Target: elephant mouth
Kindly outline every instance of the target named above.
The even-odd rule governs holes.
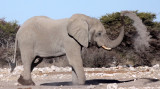
[[[104,46],[100,46],[106,50],[111,50],[111,48]]]

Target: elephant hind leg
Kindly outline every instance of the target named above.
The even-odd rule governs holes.
[[[20,77],[19,76],[18,82],[23,85],[34,85],[36,84],[32,81],[31,74],[31,64],[34,58],[33,53],[33,51],[30,47],[26,46],[25,47],[23,46],[24,47],[20,46],[21,58],[23,64],[24,70]]]
[[[43,58],[41,57],[35,57],[35,58],[32,63],[31,66],[31,73],[35,67],[43,61]]]
[[[20,78],[18,80],[19,83],[23,85],[35,85],[35,84],[32,80],[32,79],[27,80],[22,77],[24,76],[20,75]]]

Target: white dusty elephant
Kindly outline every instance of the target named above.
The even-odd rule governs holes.
[[[21,26],[16,35],[15,52],[16,55],[16,51],[17,47],[20,49],[21,57],[22,62],[24,67],[24,71],[23,72],[18,80],[19,83],[23,85],[32,85],[36,84],[32,81],[31,74],[31,73],[33,69],[37,64],[42,61],[43,58],[54,57],[65,55],[67,56],[68,61],[72,68],[72,77],[73,84],[84,84],[85,82],[85,76],[81,55],[81,48],[84,47],[88,47],[89,43],[93,43],[92,42],[96,43],[99,47],[104,47],[102,48],[111,50],[110,49],[115,47],[119,45],[121,42],[123,38],[124,34],[124,27],[122,26],[120,34],[117,39],[113,40],[110,40],[106,34],[106,30],[102,24],[98,19],[94,18],[81,14],[75,14],[69,18],[57,20],[54,20],[50,18],[43,16],[39,16],[33,17],[28,20]],[[10,63],[12,69],[10,70],[13,71],[14,69],[16,64],[16,60],[14,56],[14,60]],[[35,63],[36,58],[37,59],[39,60],[39,62]]]

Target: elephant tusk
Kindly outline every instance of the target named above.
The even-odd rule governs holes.
[[[103,46],[101,47],[107,50],[111,50],[112,49],[105,46]]]

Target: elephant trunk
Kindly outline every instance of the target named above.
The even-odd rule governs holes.
[[[122,42],[124,35],[124,26],[122,26],[121,29],[121,31],[119,35],[115,40],[110,40],[107,36],[107,40],[105,46],[103,46],[101,47],[107,50],[111,50],[109,49],[114,48],[116,47]]]

